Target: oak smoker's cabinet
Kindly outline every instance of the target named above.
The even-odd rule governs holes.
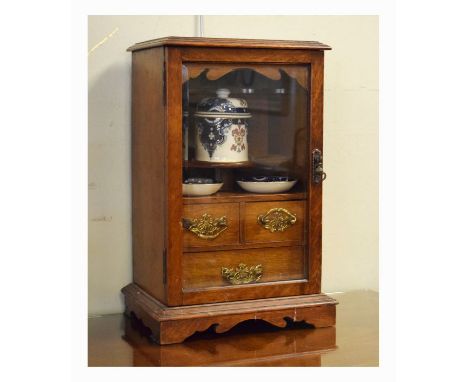
[[[322,180],[326,177],[322,169],[322,123],[324,51],[331,47],[315,42],[166,37],[133,45],[128,50],[132,52],[132,167],[133,283],[123,288],[127,314],[134,315],[151,329],[153,338],[161,344],[181,342],[195,332],[205,330],[213,325],[216,332],[225,332],[243,320],[260,319],[283,328],[290,321],[304,321],[318,327],[335,325],[335,300],[321,293]]]

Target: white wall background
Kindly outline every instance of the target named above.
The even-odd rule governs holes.
[[[323,291],[328,292],[362,289],[378,290],[378,106],[379,97],[378,51],[378,16],[204,16],[204,37],[261,38],[276,39],[316,40],[332,46],[333,50],[325,52],[325,86],[324,141],[325,167],[328,177],[324,184],[323,241]],[[197,20],[195,16],[89,16],[88,43],[89,126],[89,244],[88,267],[89,292],[89,314],[123,312],[123,302],[119,289],[131,281],[130,89],[131,55],[125,49],[136,42],[167,36],[197,36]]]

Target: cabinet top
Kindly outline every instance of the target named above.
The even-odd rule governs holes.
[[[146,41],[134,44],[127,49],[127,51],[134,51],[161,46],[199,47],[232,48],[257,48],[280,49],[299,49],[322,50],[331,50],[330,46],[314,41],[302,41],[280,40],[250,39],[213,38],[195,37],[178,37],[170,36]]]

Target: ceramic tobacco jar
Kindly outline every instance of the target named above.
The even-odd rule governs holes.
[[[229,98],[230,91],[227,89],[218,89],[216,92],[217,97],[205,98],[197,105],[197,110],[195,116],[197,130],[196,149],[196,160],[201,161],[225,163],[248,161],[247,124],[247,119],[251,118],[247,103],[244,99],[233,98]]]

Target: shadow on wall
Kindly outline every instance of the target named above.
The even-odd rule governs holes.
[[[115,313],[117,305],[124,309],[123,299],[119,289],[132,280],[131,245],[131,97],[131,56],[125,52],[123,59],[108,66],[101,72],[89,75],[88,102],[88,254],[89,313]],[[93,53],[89,57],[89,65],[92,65]]]

